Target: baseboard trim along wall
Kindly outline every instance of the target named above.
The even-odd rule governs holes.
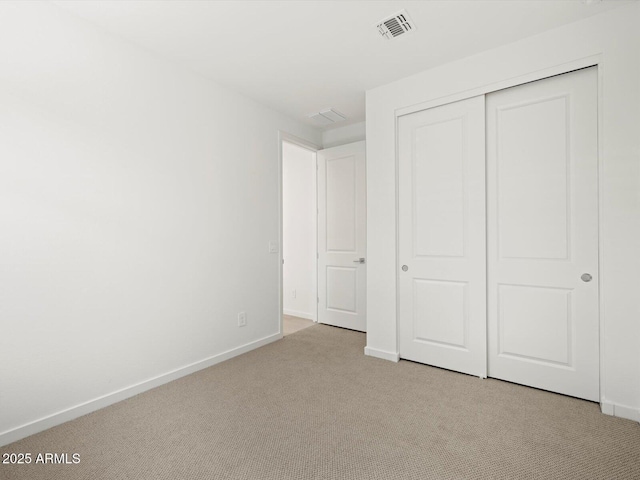
[[[614,416],[640,422],[640,410],[635,408],[624,405],[617,404],[605,400],[601,402],[601,410],[603,414]]]
[[[282,338],[282,333],[277,333],[207,358],[122,389],[42,418],[10,430],[0,433],[0,446],[6,445],[74,419],[129,398],[182,377],[217,364],[280,339]]]
[[[399,362],[400,357],[398,352],[391,352],[375,349],[367,346],[364,350],[365,355],[386,360],[395,362]]]
[[[316,321],[315,316],[312,314],[299,311],[284,309],[283,310],[283,314],[286,315],[293,316],[310,320],[315,321]]]

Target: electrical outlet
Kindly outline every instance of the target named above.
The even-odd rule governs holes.
[[[237,317],[238,319],[238,327],[241,327],[246,326],[247,319],[246,318],[246,313],[244,312],[240,312]]]
[[[294,298],[295,299],[297,294],[296,289],[293,289],[292,292],[292,298]]]

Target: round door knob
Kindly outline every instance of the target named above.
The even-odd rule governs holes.
[[[407,265],[403,265],[402,268],[402,269],[404,272],[408,271],[408,267]]]
[[[588,273],[585,273],[581,275],[581,278],[583,282],[590,282],[592,279],[592,275]]]

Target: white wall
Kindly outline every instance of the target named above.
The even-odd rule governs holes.
[[[392,360],[398,356],[396,309],[396,193],[395,116],[418,104],[425,108],[571,69],[589,62],[585,58],[595,56],[599,63],[600,85],[599,127],[600,131],[601,285],[601,383],[603,412],[640,420],[640,321],[639,285],[640,257],[637,250],[640,244],[638,191],[640,187],[640,48],[640,5],[636,3],[511,44],[451,63],[367,92],[367,113],[368,277],[368,328],[366,353]]]
[[[324,131],[322,134],[322,142],[323,148],[328,148],[364,140],[366,136],[366,130],[365,121]]]
[[[0,327],[0,445],[280,337],[278,283],[280,255],[268,253],[268,242],[279,240],[278,135],[279,129],[319,144],[320,133],[200,77],[176,69],[144,51],[108,35],[47,2],[1,2],[0,7]],[[237,328],[237,312],[247,312],[247,327]]]
[[[283,267],[283,306],[284,314],[315,320],[317,308],[315,279],[316,257],[316,170],[315,153],[289,143],[283,143],[283,253],[285,261]]]

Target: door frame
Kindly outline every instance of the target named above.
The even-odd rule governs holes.
[[[279,337],[283,338],[283,319],[284,315],[283,310],[284,306],[283,297],[284,292],[283,279],[283,263],[284,259],[283,244],[283,143],[289,143],[297,146],[309,151],[315,156],[317,152],[321,147],[313,143],[283,131],[278,131],[278,238],[278,310]],[[314,192],[316,207],[315,221],[316,225],[316,234],[314,240],[314,249],[317,253],[317,157],[314,161],[316,168],[314,174]],[[316,297],[318,288],[317,283],[317,258],[314,264],[313,287]],[[313,321],[317,323],[317,302],[315,308],[315,317]]]
[[[605,318],[603,307],[602,294],[604,286],[603,221],[603,197],[601,193],[603,189],[603,113],[603,81],[604,63],[602,54],[597,54],[523,75],[469,90],[400,108],[395,109],[394,113],[395,187],[395,230],[396,250],[395,254],[396,316],[396,346],[397,358],[400,359],[399,331],[400,327],[399,317],[400,313],[399,297],[400,279],[399,267],[400,263],[399,236],[399,117],[413,113],[505,89],[589,67],[597,67],[598,82],[597,91],[597,123],[598,127],[597,142],[598,168],[597,166],[598,182],[597,216],[598,220],[598,311],[599,333],[599,378],[600,404],[604,413],[609,413],[609,406],[606,401],[605,382],[606,363],[605,352]]]

